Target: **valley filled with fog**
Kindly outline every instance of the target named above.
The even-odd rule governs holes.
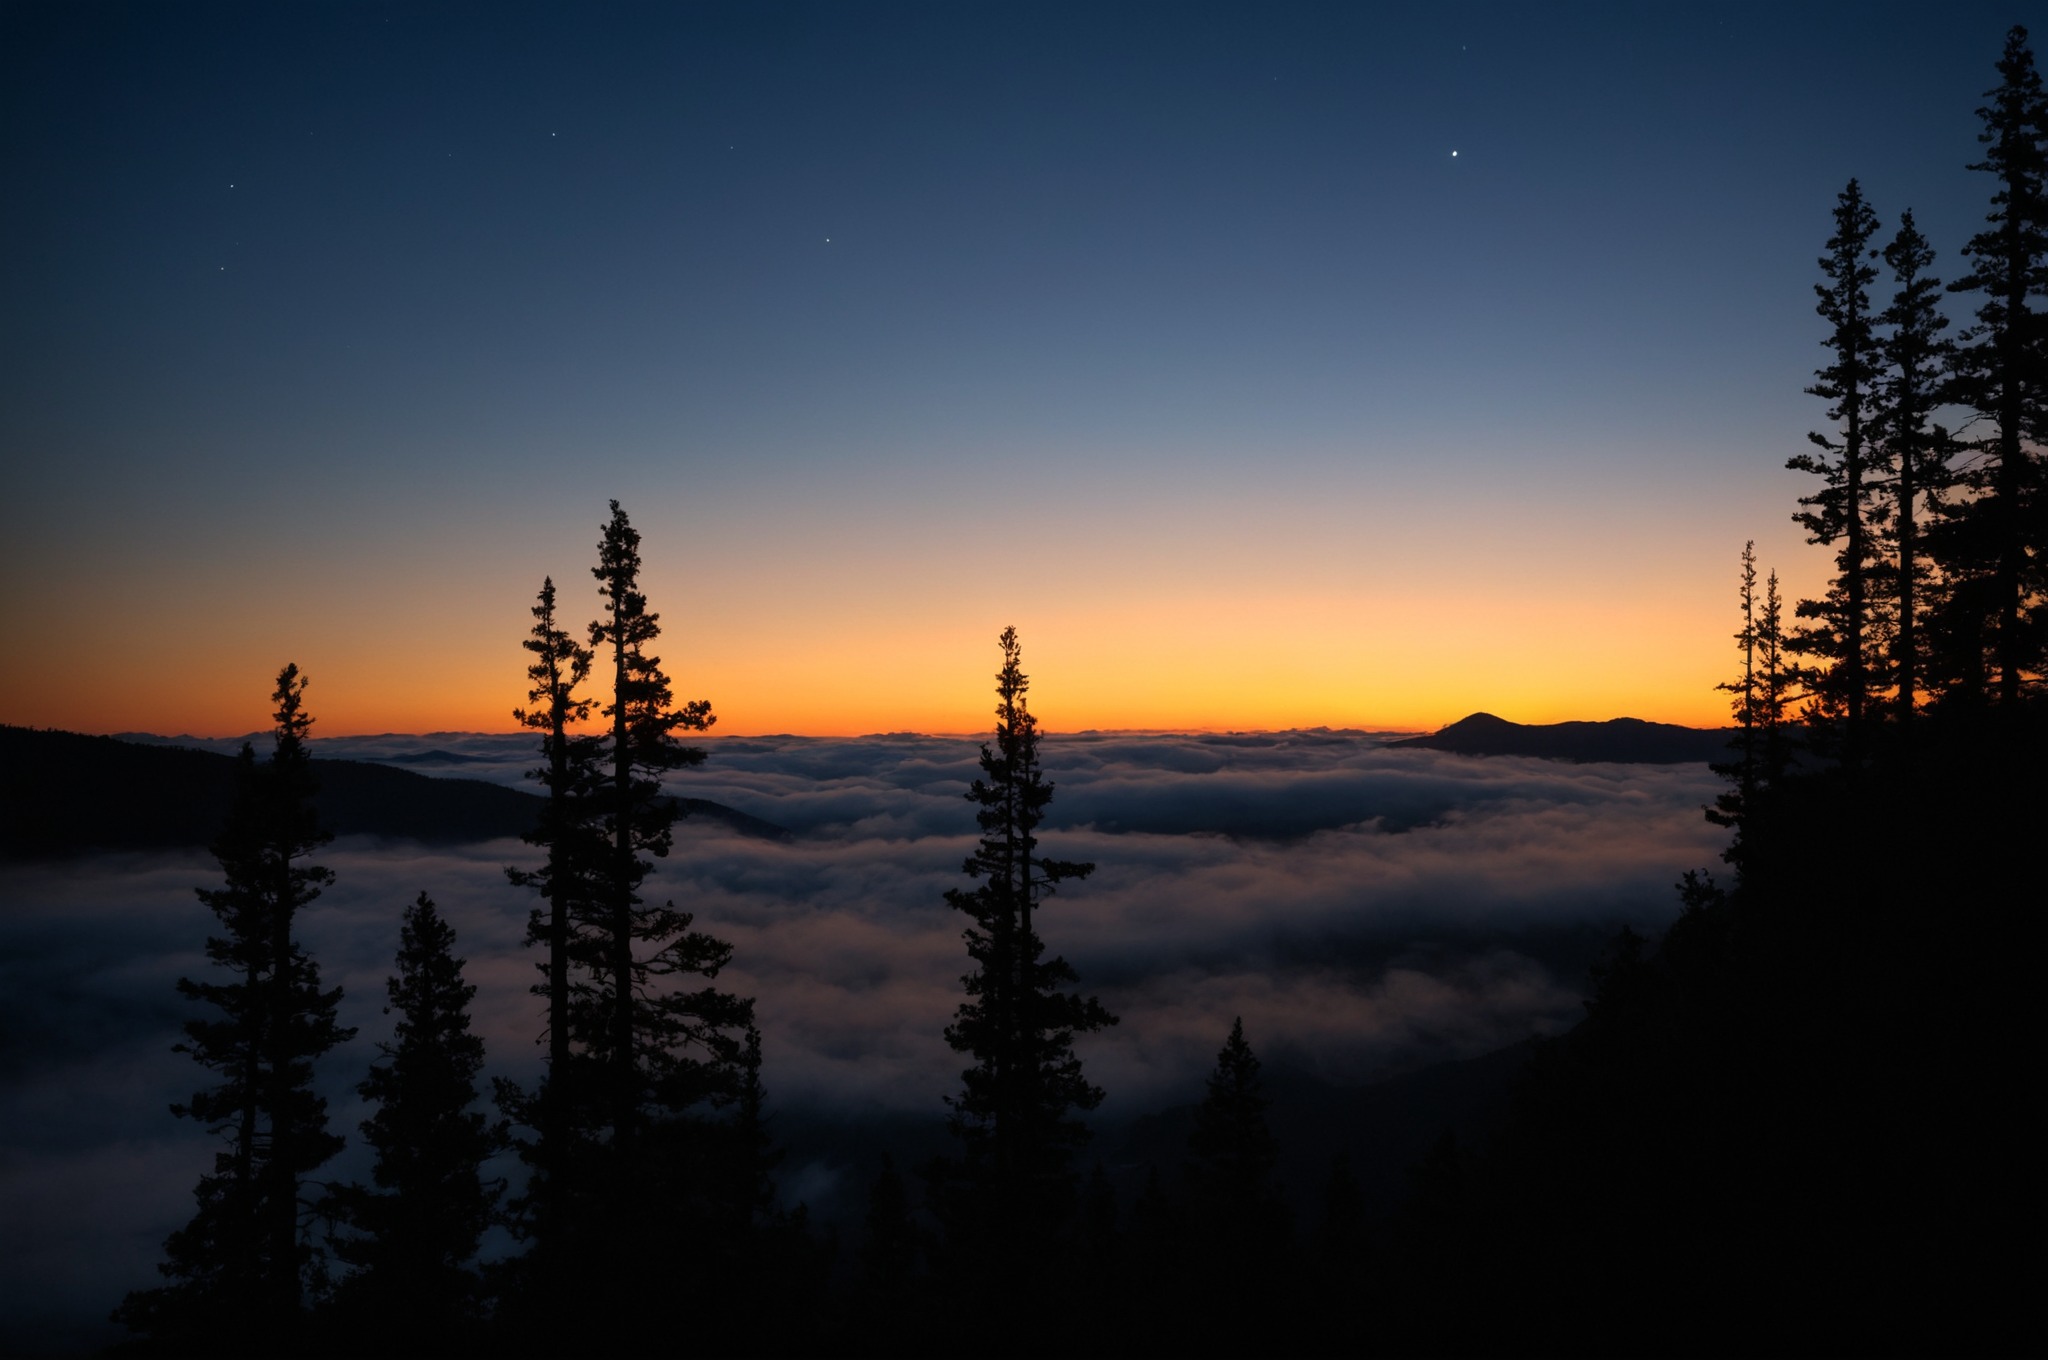
[[[1045,738],[1043,762],[1056,787],[1042,852],[1098,866],[1046,906],[1039,929],[1122,1023],[1078,1042],[1088,1075],[1109,1093],[1094,1121],[1105,1127],[1193,1097],[1235,1016],[1270,1063],[1345,1085],[1369,1082],[1563,1029],[1579,1016],[1587,963],[1622,924],[1653,934],[1675,916],[1677,874],[1714,863],[1726,835],[1700,816],[1718,783],[1704,765],[1577,764],[1388,748],[1381,733],[1300,731],[1244,734],[1085,734]],[[670,786],[771,824],[748,832],[703,816],[686,819],[649,885],[736,947],[721,985],[756,998],[771,1102],[788,1119],[941,1118],[963,1061],[943,1041],[966,968],[961,919],[943,901],[971,847],[978,739],[895,735],[844,739],[773,737],[707,739],[708,760]],[[0,975],[7,1040],[0,1215],[16,1226],[4,1271],[17,1310],[91,1318],[152,1278],[164,1235],[190,1215],[190,1187],[216,1143],[165,1109],[205,1083],[190,1059],[170,1051],[193,1008],[175,994],[178,977],[205,978],[204,940],[215,922],[192,890],[219,882],[213,859],[199,849],[0,865],[0,891],[12,945]],[[540,1009],[529,993],[537,954],[521,944],[532,901],[502,871],[535,858],[519,840],[437,847],[352,835],[319,854],[338,879],[299,919],[300,934],[359,1034],[319,1068],[336,1129],[352,1135],[367,1111],[353,1090],[391,1024],[381,1009],[402,907],[425,889],[457,929],[493,1074],[531,1081],[540,1069]],[[316,755],[519,786],[534,756],[525,736],[434,734],[317,740]],[[833,1194],[832,1167],[795,1157],[783,1167],[786,1194]],[[337,1180],[366,1173],[355,1145],[326,1172]],[[180,740],[222,751],[240,742]]]

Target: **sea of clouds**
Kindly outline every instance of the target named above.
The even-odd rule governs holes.
[[[1586,963],[1621,924],[1654,933],[1673,917],[1678,873],[1714,863],[1726,837],[1700,815],[1717,782],[1704,766],[1578,765],[1388,748],[1381,734],[1316,731],[1242,735],[1084,734],[1046,738],[1041,754],[1056,788],[1043,851],[1098,866],[1088,880],[1064,886],[1038,918],[1042,934],[1123,1023],[1078,1043],[1089,1076],[1109,1092],[1099,1118],[1120,1119],[1190,1097],[1237,1015],[1263,1056],[1356,1083],[1559,1030],[1579,1015]],[[649,886],[736,947],[722,985],[756,998],[771,1099],[786,1110],[859,1117],[923,1111],[937,1121],[962,1065],[941,1034],[961,996],[963,922],[943,901],[973,843],[977,739],[895,735],[847,739],[775,737],[707,739],[707,762],[675,779],[675,791],[725,804],[791,831],[786,840],[744,835],[702,817],[686,824]],[[204,1084],[205,1073],[171,1048],[191,1010],[174,991],[178,977],[203,977],[210,916],[192,890],[219,881],[209,857],[197,851],[0,866],[0,904],[10,945],[0,963],[0,1220],[10,1224],[0,1266],[13,1331],[92,1326],[126,1289],[150,1285],[165,1233],[185,1220],[213,1143],[166,1108]],[[529,1081],[539,1070],[532,952],[521,945],[532,897],[506,883],[503,866],[534,861],[517,840],[448,848],[349,837],[321,853],[338,880],[301,918],[301,933],[361,1034],[320,1067],[335,1127],[351,1135],[366,1112],[352,1090],[392,1022],[381,1010],[402,908],[425,889],[458,930],[492,1073]],[[526,737],[432,734],[320,740],[316,755],[395,762],[422,773],[521,784],[535,757]],[[329,1174],[365,1177],[359,1148]]]

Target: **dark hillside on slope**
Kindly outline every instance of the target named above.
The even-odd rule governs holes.
[[[219,832],[233,795],[234,759],[228,756],[181,747],[137,744],[113,738],[0,726],[0,857],[21,858],[60,856],[95,850],[206,847]],[[322,825],[338,835],[374,835],[438,844],[457,844],[519,836],[533,824],[541,800],[531,794],[478,780],[434,778],[380,764],[315,759],[311,764],[320,787],[315,799]],[[725,823],[743,834],[781,839],[790,833],[778,826],[705,800],[685,799],[687,813]]]
[[[2021,1354],[2038,1352],[2042,1329],[2029,1306],[2044,1204],[2041,992],[2040,829],[2048,815],[2048,714],[2019,712],[1944,725],[1924,719],[1910,760],[1788,776],[1745,821],[1741,880],[1694,898],[1654,950],[1624,937],[1602,967],[1586,1021],[1540,1048],[1507,1119],[1477,1154],[1436,1164],[1397,1236],[1387,1296],[1398,1314],[1396,1351],[1478,1354],[1732,1354],[1765,1347],[1800,1354]]]

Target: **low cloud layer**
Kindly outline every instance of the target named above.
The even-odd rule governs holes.
[[[1124,1022],[1081,1043],[1088,1074],[1110,1092],[1103,1117],[1122,1118],[1188,1095],[1238,1014],[1262,1054],[1358,1082],[1558,1029],[1575,1018],[1587,954],[1623,922],[1654,931],[1672,917],[1677,873],[1716,860],[1722,836],[1699,815],[1716,784],[1704,767],[1569,765],[1386,749],[1370,734],[1317,732],[1241,736],[1083,735],[1047,740],[1044,765],[1058,786],[1045,849],[1099,867],[1053,900],[1040,918],[1045,939]],[[895,736],[854,739],[738,738],[706,742],[712,759],[677,779],[677,791],[725,803],[798,833],[787,843],[743,837],[710,823],[686,827],[652,885],[736,947],[725,985],[757,997],[772,1097],[786,1108],[939,1112],[962,1064],[941,1037],[960,995],[962,921],[942,901],[973,841],[974,740]],[[0,1128],[0,1216],[12,1223],[0,1307],[14,1323],[102,1317],[124,1290],[150,1284],[164,1234],[185,1219],[208,1140],[165,1108],[203,1084],[203,1071],[169,1050],[187,1013],[173,982],[202,974],[210,916],[192,893],[219,872],[202,853],[0,868],[0,902],[11,946],[0,968]],[[520,944],[531,899],[505,882],[503,866],[532,859],[518,841],[436,850],[352,838],[322,855],[339,880],[303,918],[302,933],[362,1033],[321,1068],[336,1127],[352,1135],[364,1112],[352,1091],[391,1023],[380,1010],[402,907],[424,887],[459,931],[494,1074],[530,1079],[539,1067],[532,953]],[[519,783],[534,757],[525,738],[436,735],[322,741],[322,756],[396,761],[423,772]],[[367,1174],[357,1148],[335,1175]]]

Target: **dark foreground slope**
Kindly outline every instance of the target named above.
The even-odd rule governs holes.
[[[2044,1336],[2034,1308],[2043,1217],[2044,1083],[2040,832],[2048,815],[2046,725],[2039,714],[1935,735],[1859,774],[1833,770],[1794,777],[1743,827],[1741,884],[1728,893],[1699,893],[1652,954],[1624,936],[1601,975],[1585,1022],[1542,1048],[1508,1121],[1483,1150],[1446,1151],[1425,1170],[1389,1262],[1388,1319],[1400,1351],[1496,1354],[2038,1354]]]
[[[1486,713],[1475,713],[1432,734],[1388,743],[1391,747],[1412,747],[1479,756],[1527,756],[1576,762],[1671,763],[1703,763],[1727,760],[1733,729],[1700,729],[1628,718],[1596,722],[1581,721],[1535,725],[1517,724]]]
[[[234,789],[234,758],[184,747],[139,744],[103,737],[0,725],[0,857],[25,858],[67,855],[89,851],[207,847],[226,820]],[[315,759],[313,768],[320,787],[315,800],[322,826],[340,835],[375,835],[441,845],[520,836],[533,826],[541,801],[534,795],[482,781],[434,778],[380,764]],[[716,803],[686,798],[686,810],[754,836],[787,837],[784,829]]]

